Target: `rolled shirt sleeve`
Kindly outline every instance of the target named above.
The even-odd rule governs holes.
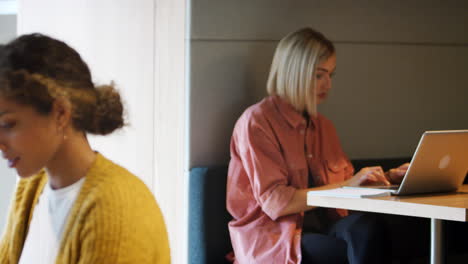
[[[268,125],[266,119],[256,118],[250,118],[246,115],[247,119],[241,123],[234,138],[237,142],[237,152],[246,174],[251,184],[254,197],[264,211],[273,221],[280,217],[280,212],[286,207],[297,189],[289,184],[287,168],[278,141],[274,139],[274,134],[268,130]]]

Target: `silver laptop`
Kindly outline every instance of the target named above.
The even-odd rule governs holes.
[[[393,190],[389,189],[393,195],[406,195],[423,193],[446,192],[456,191],[461,186],[468,171],[468,130],[448,130],[444,131],[426,131],[422,136],[410,163],[409,167],[400,185]],[[375,186],[370,187],[375,189]]]

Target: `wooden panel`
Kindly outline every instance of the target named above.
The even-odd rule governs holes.
[[[154,145],[147,146],[154,152],[154,189],[164,214],[169,235],[171,252],[171,263],[180,264],[187,264],[188,252],[188,178],[187,157],[188,153],[187,130],[188,117],[187,112],[186,65],[186,23],[185,19],[186,9],[186,0],[155,0],[155,47],[154,57],[149,57],[155,61],[154,76],[154,99],[152,106],[154,125]],[[144,111],[139,113],[143,118],[146,114]],[[141,94],[145,96],[152,93]]]
[[[439,1],[435,0],[427,0],[405,1],[401,0],[391,1],[380,0],[376,1],[366,0],[349,1],[345,0],[297,0],[293,1],[275,0],[236,1],[222,0],[193,0],[192,5],[192,39],[215,39],[248,40],[271,39],[278,40],[287,33],[303,26],[311,26],[318,29],[328,35],[332,40],[340,42],[380,42],[403,43],[445,43],[468,44],[468,34],[466,34],[466,25],[468,25],[468,2],[456,0]]]

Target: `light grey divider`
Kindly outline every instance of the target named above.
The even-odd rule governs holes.
[[[190,121],[190,136],[191,164],[202,166],[225,164],[229,155],[229,139],[235,122],[242,112],[250,105],[261,99],[265,94],[266,80],[275,43],[268,42],[192,42],[191,90]]]
[[[6,162],[2,160],[0,163],[0,236],[2,234],[7,221],[7,216],[10,208],[12,196],[14,192],[15,185],[17,177],[15,171],[10,169],[6,166]]]
[[[0,236],[3,231],[4,226],[6,222],[6,217],[10,202],[10,198],[14,188],[16,179],[14,170],[8,168],[6,163],[3,159],[0,163]],[[16,15],[0,15],[0,44],[4,44],[12,39],[16,36]]]
[[[468,116],[464,98],[468,98],[468,75],[464,73],[468,67],[468,35],[464,33],[468,21],[468,1],[445,1],[370,1],[360,0],[351,2],[346,0],[312,1],[308,0],[286,1],[279,0],[233,1],[193,0],[192,5],[192,25],[190,41],[191,48],[190,105],[190,167],[228,163],[229,157],[229,142],[234,124],[244,109],[265,95],[265,85],[274,49],[279,39],[289,32],[304,26],[311,26],[321,31],[335,42],[338,50],[337,73],[329,100],[318,109],[335,123],[345,150],[351,158],[381,158],[411,155],[422,132],[428,129],[451,129],[468,128]]]
[[[345,151],[353,158],[407,157],[412,155],[422,133],[426,130],[455,129],[468,129],[468,109],[465,102],[468,97],[468,74],[465,73],[468,68],[468,47],[435,46],[425,45],[359,45],[337,44],[338,55],[336,75],[329,99],[318,109],[335,123]]]
[[[3,44],[14,38],[16,35],[16,15],[0,15],[0,44]]]
[[[371,42],[452,43],[464,44],[468,43],[468,37],[466,33],[468,2],[457,0],[415,0],[409,1],[397,0],[393,1],[379,0],[356,0],[352,1],[342,0],[296,0],[292,1],[276,0],[241,0],[237,1],[225,0],[192,0],[192,39],[212,39],[221,40],[230,39],[245,40],[272,39],[276,40],[282,38],[286,33],[306,25],[312,26],[327,34],[327,36],[336,41]]]

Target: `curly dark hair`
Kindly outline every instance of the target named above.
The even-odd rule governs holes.
[[[18,103],[31,106],[38,112],[42,114],[49,114],[56,99],[63,96],[68,99],[72,106],[72,122],[75,129],[86,132],[104,135],[124,126],[123,105],[119,94],[114,85],[94,86],[89,68],[78,53],[64,42],[38,33],[23,35],[0,47],[0,95],[13,100]]]

